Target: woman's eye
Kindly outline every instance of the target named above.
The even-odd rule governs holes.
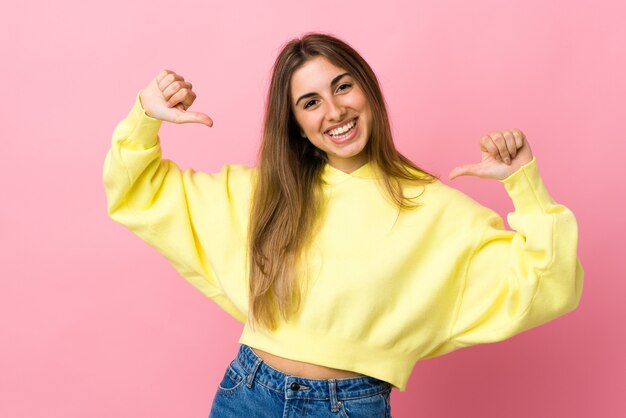
[[[352,86],[351,85],[350,83],[342,83],[338,88],[339,91],[343,91]],[[303,108],[306,109],[312,105],[311,103],[315,104],[316,100],[310,100],[305,104]],[[343,88],[344,87],[346,88]]]
[[[341,84],[339,87],[340,90],[343,86],[351,87],[350,86],[352,85],[348,83],[343,83],[345,84]],[[344,88],[343,90],[345,90]]]

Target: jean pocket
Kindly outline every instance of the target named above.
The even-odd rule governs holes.
[[[237,364],[235,364],[236,360],[233,360],[229,365],[221,381],[218,386],[218,391],[224,394],[230,394],[234,393],[240,389],[243,385],[245,381],[245,374],[242,368]]]
[[[341,401],[341,416],[345,418],[387,418],[389,413],[389,403],[385,393],[380,393],[375,395],[351,399],[345,399]]]

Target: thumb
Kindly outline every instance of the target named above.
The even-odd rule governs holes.
[[[449,180],[451,180],[457,177],[465,175],[477,176],[481,176],[481,164],[464,164],[466,165],[461,165],[454,168],[450,172],[448,176]]]
[[[176,123],[199,123],[204,124],[210,127],[214,126],[211,118],[207,115],[203,113],[186,111],[182,104],[178,104],[176,107],[181,111],[177,117]]]

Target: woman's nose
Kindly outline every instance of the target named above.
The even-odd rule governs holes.
[[[328,102],[328,107],[327,116],[329,120],[338,121],[342,120],[345,116],[346,112],[345,106],[338,102],[332,100]]]

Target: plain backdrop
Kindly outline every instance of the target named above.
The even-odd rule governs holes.
[[[54,2],[3,2],[0,6],[0,161],[0,417],[207,417],[217,384],[237,351],[241,325],[190,285],[157,252],[107,216],[101,168],[115,127],[130,111],[137,93],[162,69],[172,69],[191,81],[198,96],[192,108],[212,116],[215,126],[163,124],[160,131],[164,156],[185,167],[214,172],[227,163],[254,164],[260,139],[266,93],[273,62],[283,43],[312,30],[338,35],[361,53],[377,73],[387,102],[397,148],[420,166],[504,216],[514,207],[500,182],[467,176],[448,181],[447,175],[456,165],[480,161],[479,138],[493,130],[519,128],[527,135],[544,181],[554,199],[573,210],[579,223],[579,255],[586,275],[580,308],[547,324],[498,343],[471,347],[416,364],[406,392],[392,391],[393,417],[509,417],[626,417],[625,378],[624,182],[626,69],[626,7],[623,1],[488,0],[263,2],[159,0],[90,2],[62,0]]]

